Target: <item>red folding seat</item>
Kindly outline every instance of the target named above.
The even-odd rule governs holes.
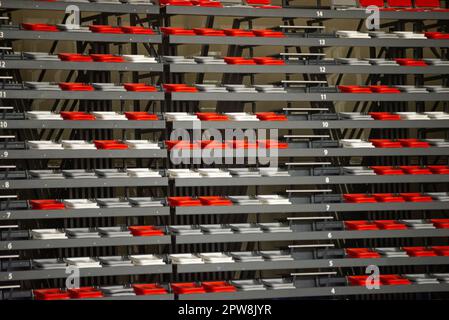
[[[437,255],[442,256],[449,256],[449,246],[432,246],[430,247]]]
[[[422,11],[419,9],[413,8],[412,5],[412,0],[387,0],[387,2],[388,8],[384,8],[383,10],[388,11],[405,10],[416,11]]]
[[[94,140],[93,142],[97,148],[97,149],[114,150],[123,150],[128,149],[128,145],[125,144],[118,140]]]
[[[284,114],[278,114],[274,112],[259,112],[255,114],[259,120],[264,121],[287,121],[288,119],[286,115]]]
[[[246,3],[250,5],[269,5],[271,4],[271,0],[245,0]]]
[[[351,258],[379,258],[381,257],[380,254],[368,248],[349,248],[345,249],[347,255]]]
[[[237,290],[236,288],[225,281],[210,281],[208,282],[203,282],[201,283],[204,289],[208,292],[236,292]]]
[[[419,60],[407,58],[396,58],[395,61],[402,66],[428,66],[426,62],[422,60]]]
[[[56,27],[58,26],[53,25],[38,23],[22,23],[21,25],[23,29],[31,31],[38,31],[53,32],[57,32],[60,30]]]
[[[341,92],[346,93],[373,93],[371,89],[367,87],[363,87],[355,85],[339,85],[338,88]]]
[[[416,139],[398,139],[398,143],[399,141],[403,147],[414,148],[427,148],[431,146],[428,142],[423,141]]]
[[[138,26],[123,26],[125,27],[121,27],[121,28],[124,33],[135,34],[155,34],[154,30],[150,29],[151,28],[146,28]]]
[[[445,219],[443,218],[441,219],[431,219],[430,221],[433,223],[436,228],[443,229],[449,229],[449,219]]]
[[[172,283],[171,285],[172,289],[175,294],[189,294],[206,293],[206,291],[204,287],[194,282],[189,282],[185,283]]]
[[[160,31],[166,35],[196,35],[196,34],[193,30],[183,29],[185,28],[167,27],[163,27],[159,29],[162,30]]]
[[[160,229],[159,229],[154,226],[131,226],[127,228],[131,231],[131,232],[133,236],[163,236],[164,234],[164,232]]]
[[[248,140],[231,140],[226,142],[233,148],[236,149],[254,149],[258,148],[258,144],[256,140],[255,142],[253,141],[249,142]]]
[[[90,298],[99,298],[103,297],[103,293],[99,290],[94,287],[79,287],[81,288],[69,289],[68,288],[68,292],[71,298],[77,299]]]
[[[214,140],[203,140],[199,143],[201,143],[201,148],[204,149],[227,149],[230,147],[228,143],[220,141]]]
[[[61,61],[81,62],[92,62],[93,60],[94,59],[90,56],[88,55],[69,53],[59,53],[58,56]]]
[[[377,202],[375,198],[370,195],[362,194],[344,194],[343,197],[346,202],[353,203],[373,203]]]
[[[224,29],[225,34],[228,36],[248,37],[255,37],[255,36],[254,32],[250,30],[232,29]]]
[[[191,0],[192,4],[204,7],[223,7],[223,3],[222,5],[219,1],[199,0]]]
[[[198,89],[194,87],[186,85],[187,84],[163,84],[163,88],[164,88],[166,92],[170,93],[171,92],[198,92]]]
[[[369,112],[369,114],[372,118],[376,120],[391,121],[397,121],[401,120],[401,119],[400,115],[389,113],[391,112]]]
[[[127,91],[138,92],[156,92],[158,91],[156,87],[142,83],[125,83],[124,86]]]
[[[433,172],[431,173],[438,174],[449,174],[449,166],[439,165],[430,165],[426,167]]]
[[[91,54],[92,59],[97,62],[111,62],[118,63],[125,62],[124,58],[120,56],[118,56],[111,54]]]
[[[253,30],[254,35],[260,37],[269,37],[282,38],[287,36],[283,33],[284,32],[266,29],[261,29],[257,30]]]
[[[381,275],[379,276],[381,284],[386,285],[410,285],[411,283],[411,281],[398,275]]]
[[[384,85],[372,85],[368,87],[375,93],[383,93],[381,94],[390,93],[400,93],[402,92],[398,89],[393,87],[391,87]]]
[[[433,200],[431,196],[427,196],[420,193],[400,193],[400,196],[405,197],[403,198],[407,201],[414,202],[432,202]]]
[[[193,6],[193,4],[191,1],[183,0],[160,0],[160,5],[164,5],[181,6]]]
[[[271,148],[280,149],[287,149],[288,147],[288,143],[286,142],[282,142],[275,140],[258,140],[258,142],[257,143],[259,148],[264,149],[273,149]]]
[[[70,299],[69,293],[67,291],[57,288],[51,288],[49,289],[40,289],[34,290],[33,289],[34,299],[39,300],[65,300]]]
[[[381,175],[403,175],[404,173],[404,171],[402,169],[393,167],[391,166],[371,166],[370,168],[374,170],[376,174]]]
[[[400,166],[400,167],[406,174],[419,175],[428,174],[432,174],[432,171],[428,168],[417,166]]]
[[[229,206],[233,205],[232,201],[223,197],[219,196],[201,196],[197,198],[201,201],[201,202],[203,205],[212,206]]]
[[[59,83],[59,87],[63,90],[68,91],[94,91],[94,87],[90,85],[81,83],[77,83],[61,82],[63,83]]]
[[[211,28],[195,28],[192,30],[196,33],[195,34],[203,36],[226,36],[225,32],[222,30],[215,29]]]
[[[193,142],[182,140],[166,140],[165,143],[169,151],[173,149],[181,149],[188,150],[199,149],[201,146],[199,142]]]
[[[228,121],[229,119],[227,115],[211,112],[198,112],[196,114],[199,119],[203,121]]]
[[[133,284],[132,286],[136,295],[154,295],[167,294],[168,292],[165,288],[157,284],[152,283],[150,284]]]
[[[403,197],[389,193],[375,193],[377,194],[373,194],[374,198],[379,202],[383,202],[383,203],[387,202],[394,203],[401,202],[405,202],[405,200]]]
[[[224,57],[225,62],[228,64],[232,64],[247,65],[254,65],[257,63],[252,59],[245,58],[239,57]]]
[[[99,33],[110,33],[117,34],[124,33],[124,31],[120,28],[122,27],[115,27],[107,25],[90,25],[89,28],[92,32]]]
[[[380,7],[384,7],[384,0],[359,0],[359,5],[362,7],[375,6]]]
[[[268,57],[254,57],[253,60],[254,60],[256,64],[265,65],[285,65],[285,61],[281,59],[274,58]]]
[[[402,250],[406,251],[409,256],[414,257],[422,257],[437,256],[437,254],[434,250],[426,248],[427,247],[402,247]]]
[[[61,111],[60,113],[61,117],[65,120],[76,120],[83,121],[90,120],[88,121],[96,120],[96,117],[93,115],[85,112],[73,111]]]
[[[361,275],[359,276],[348,276],[347,279],[350,285],[357,286],[366,286],[367,284],[368,276],[366,275]],[[371,280],[369,283],[371,284]],[[380,286],[380,282],[379,280],[379,284]]]
[[[416,9],[417,8],[421,8],[430,10],[434,11],[438,11],[445,12],[449,11],[449,9],[445,8],[441,8],[440,0],[416,0],[414,1]]]
[[[449,39],[449,35],[448,33],[434,32],[425,32],[425,36],[430,39]],[[449,12],[449,9],[448,10]]]
[[[382,230],[404,230],[408,229],[406,225],[395,220],[377,220],[373,222]]]
[[[369,141],[377,148],[401,148],[402,146],[402,144],[398,141],[393,141],[389,139],[370,139]]]
[[[29,202],[31,206],[32,209],[37,210],[61,210],[65,209],[65,205],[61,202],[57,200],[54,200],[51,199],[47,200],[30,200]]]
[[[124,113],[128,120],[149,120],[153,121],[155,120],[159,120],[158,116],[156,114],[152,114],[147,112],[142,112],[138,111],[140,112],[126,112]]]
[[[346,227],[346,229],[351,230],[365,231],[374,230],[379,230],[379,228],[374,222],[363,220],[359,220],[349,221],[349,220],[344,222]]]
[[[168,197],[168,200],[169,206],[173,207],[178,206],[202,206],[202,204],[200,200],[199,199],[195,199],[191,197],[187,196],[180,196],[178,197]]]

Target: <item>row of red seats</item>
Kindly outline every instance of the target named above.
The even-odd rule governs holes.
[[[420,246],[422,247],[403,247],[400,249],[404,251],[411,257],[421,257],[442,256],[449,256],[449,246],[436,246],[426,247]],[[381,258],[382,256],[377,252],[369,248],[345,248],[346,253],[349,258]]]
[[[414,175],[431,174],[449,174],[449,166],[441,165],[432,165],[430,166],[371,166],[370,168],[374,170],[376,174],[381,175],[399,175],[410,174]]]
[[[198,112],[200,113],[196,113],[196,115],[200,120],[205,121],[228,121],[229,117],[225,114],[221,114],[213,112]],[[258,119],[262,121],[286,121],[288,120],[286,115],[282,114],[278,114],[274,112],[257,112],[255,114]]]
[[[161,30],[165,35],[189,35],[196,36],[194,35],[209,36],[226,36],[249,37],[285,37],[285,34],[283,32],[266,29],[254,30],[232,29],[223,29],[201,28],[187,29],[175,27],[162,27]]]
[[[122,33],[131,34],[155,34],[154,30],[138,26],[117,26],[117,27],[105,25],[90,25],[89,27],[90,31],[97,33],[109,33],[118,34]],[[46,24],[40,23],[22,23],[21,25],[23,29],[27,30],[36,31],[40,31],[55,32],[62,31],[55,25]]]
[[[95,89],[92,85],[88,84],[81,83],[67,82],[62,82],[64,83],[59,83],[59,87],[63,90],[68,91],[94,91]],[[142,83],[126,83],[122,85],[124,86],[124,87],[127,91],[138,92],[156,92],[158,91],[156,87]]]
[[[411,285],[411,281],[399,275],[390,274],[388,275],[379,275],[379,285]],[[372,283],[368,275],[360,275],[356,276],[348,276],[347,278],[350,285],[359,286],[366,286],[368,282],[368,284],[372,284]]]
[[[413,0],[386,0],[386,5],[389,7],[385,7],[385,0],[359,0],[359,2],[362,7],[375,6],[380,7],[384,11],[395,11],[399,10],[414,11],[426,11],[424,10],[440,11],[444,12],[449,11],[449,9],[441,8],[440,0],[414,0],[414,7],[412,1]]]
[[[62,53],[58,54],[58,56],[62,61],[79,62],[114,62],[116,63],[125,62],[124,58],[123,57],[111,54],[92,54],[88,55],[73,53]]]
[[[370,139],[369,141],[377,148],[403,148],[401,147],[410,148],[427,148],[431,147],[430,143],[429,142],[413,138],[408,138],[406,139],[399,139],[395,140],[391,139]]]
[[[233,204],[231,200],[218,196],[202,196],[195,198],[188,196],[181,196],[177,197],[168,197],[168,203],[171,207],[182,206],[230,206]]]
[[[57,288],[33,290],[35,300],[60,300],[75,299],[100,298],[104,296],[101,290],[95,287],[81,287],[76,289],[68,289],[66,290]],[[173,293],[178,294],[194,294],[203,293],[234,292],[238,289],[225,281],[209,281],[199,283],[193,282],[173,283],[170,285]],[[160,285],[155,283],[151,283],[147,284],[133,284],[132,287],[136,295],[156,295],[167,294],[170,292],[167,289]]]
[[[88,112],[72,111],[63,111],[59,113],[64,120],[96,120],[96,117],[92,114],[86,113]],[[124,112],[124,114],[128,120],[146,120],[148,121],[159,120],[158,116],[156,114],[152,114],[147,112],[139,111],[137,111],[132,112]]]
[[[372,85],[368,86],[350,85],[339,85],[338,88],[341,92],[346,93],[369,93],[367,94],[376,93],[401,93],[401,92],[398,88],[390,87],[386,85]]]
[[[356,220],[352,221],[345,221],[345,225],[346,229],[351,230],[365,231],[374,230],[406,230],[409,228],[405,224],[395,220],[376,220],[372,221],[362,220]],[[446,219],[430,219],[429,221],[434,224],[435,227],[439,229],[449,229],[449,219]]]
[[[224,7],[219,1],[201,0],[161,0],[160,3],[161,5],[180,6],[192,6],[213,7]],[[269,0],[246,0],[246,3],[254,8],[269,9],[279,9],[283,7],[271,4]]]
[[[193,150],[194,149],[259,149],[288,149],[288,143],[274,140],[259,140],[252,142],[245,140],[227,140],[223,142],[215,140],[209,140],[197,141],[193,142],[182,140],[166,140],[165,143],[168,150],[177,149]]]
[[[421,193],[401,193],[397,194],[389,193],[378,193],[374,194],[344,194],[343,197],[346,202],[351,203],[367,203],[390,202],[431,202],[433,201],[432,197]]]
[[[251,58],[235,57],[224,57],[224,59],[227,64],[248,65],[257,65],[255,64],[264,65],[284,65],[285,61],[284,60],[271,57],[255,57]]]

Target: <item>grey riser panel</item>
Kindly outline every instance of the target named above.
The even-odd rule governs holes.
[[[449,284],[424,284],[420,285],[398,285],[382,286],[378,289],[369,290],[368,288],[361,286],[333,287],[310,288],[296,289],[272,290],[224,293],[189,294],[181,295],[177,296],[179,300],[237,300],[260,299],[290,298],[311,297],[337,296],[354,295],[370,295],[377,294],[400,293],[416,293],[439,292],[445,292],[449,291]]]
[[[449,100],[449,94],[439,93],[429,93],[419,94],[409,93],[387,94],[364,94],[342,93],[327,93],[323,94],[315,93],[229,93],[190,93],[176,92],[171,94],[171,99],[175,101],[261,101],[318,101],[322,102],[329,101],[410,101],[442,101]],[[327,96],[324,100],[323,95]]]
[[[143,92],[118,92],[96,91],[56,91],[34,90],[3,90],[4,95],[4,99],[52,99],[97,100],[164,100],[164,93],[158,92],[159,93]]]
[[[221,235],[176,236],[176,244],[207,243],[222,243],[245,242],[280,241],[315,240],[348,239],[374,239],[397,238],[409,238],[432,237],[445,237],[449,236],[449,229],[433,229],[429,230],[398,230],[364,231],[324,231],[302,232],[265,233],[257,234],[243,234]]]
[[[124,43],[144,43],[151,44],[149,43],[159,44],[163,41],[161,35],[124,34],[112,34],[88,32],[66,32],[62,31],[58,32],[33,31],[23,30],[3,30],[3,39],[14,40],[44,40],[67,41],[99,42]]]
[[[106,217],[119,217],[142,216],[166,216],[170,215],[170,208],[166,207],[156,207],[138,208],[132,207],[134,208],[111,208],[107,209],[103,208],[95,209],[76,209],[54,210],[20,210],[0,211],[0,220],[25,220],[42,219],[71,218],[83,218]]]
[[[449,202],[441,202],[435,201],[433,202],[428,202],[414,203],[410,202],[402,203],[367,203],[363,204],[343,203],[319,204],[276,205],[242,205],[226,206],[182,207],[176,207],[176,215],[194,215],[217,214],[241,214],[264,213],[292,213],[315,212],[345,212],[368,211],[393,211],[444,210],[449,210]]]
[[[379,176],[343,176],[300,176],[288,177],[240,178],[236,177],[230,178],[179,178],[175,180],[175,185],[178,187],[191,186],[231,186],[254,185],[302,185],[325,184],[345,184],[400,183],[438,183],[449,182],[449,175],[411,175],[391,176],[387,175]]]
[[[169,6],[165,8],[165,12],[170,15],[195,15],[249,17],[262,17],[285,18],[319,18],[350,19],[365,19],[367,15],[364,10],[341,10],[319,9],[315,8],[307,9],[284,8],[280,9],[263,9],[259,10],[251,8],[217,8],[195,7],[187,7]],[[447,13],[443,12],[381,12],[380,17],[383,20],[424,20],[428,19],[433,20],[448,20]],[[318,12],[322,13],[318,16]]]
[[[320,65],[296,65],[292,64],[271,66],[269,65],[218,65],[198,64],[194,65],[190,64],[170,64],[170,72],[175,73],[237,73],[241,74],[262,73],[297,73],[320,74],[336,74],[340,73],[355,74],[447,74],[449,71],[449,66],[408,67],[396,66],[370,66]]]
[[[160,10],[159,6],[145,5],[114,4],[78,3],[80,2],[41,2],[30,0],[2,0],[1,8],[6,9],[25,9],[46,10],[65,11],[68,5],[75,5],[79,7],[80,11],[91,12],[120,13],[136,13],[159,14]]]
[[[134,150],[128,149],[130,150],[10,150],[6,151],[8,154],[5,158],[4,151],[0,151],[0,159],[59,159],[82,158],[159,158],[166,158],[167,154],[166,150],[163,149],[159,150]]]
[[[171,236],[151,236],[149,237],[133,237],[111,238],[87,239],[69,239],[47,240],[29,240],[7,241],[0,241],[0,250],[11,250],[44,249],[67,248],[95,247],[118,246],[145,245],[150,245],[171,244]]]
[[[17,189],[31,189],[54,188],[80,188],[103,187],[130,187],[153,186],[168,186],[168,178],[94,178],[89,179],[52,179],[54,180],[46,179],[14,180],[0,180],[0,190]],[[7,181],[9,184],[9,188],[5,187]]]
[[[169,44],[216,44],[229,45],[252,46],[286,46],[305,47],[309,46],[316,47],[328,47],[332,46],[349,47],[355,46],[362,47],[403,47],[407,48],[418,47],[449,47],[449,40],[417,39],[378,39],[374,38],[368,39],[342,38],[305,38],[290,36],[282,38],[254,37],[237,37],[191,36],[169,35]]]
[[[90,62],[74,62],[27,60],[4,60],[4,69],[16,69],[39,70],[45,69],[48,70],[70,70],[103,71],[129,71],[152,72],[163,72],[163,65],[158,63],[112,63]]]
[[[85,277],[108,276],[133,275],[150,274],[163,274],[172,272],[172,265],[164,265],[162,266],[137,266],[115,267],[89,268],[79,268],[80,273],[80,277],[85,278]],[[67,276],[65,268],[58,270],[30,270],[22,271],[0,272],[0,281],[17,281],[26,280],[49,279],[66,278]]]
[[[6,123],[7,129],[166,129],[166,124],[164,120],[152,121],[126,120],[102,120],[88,121],[66,120],[0,120],[1,122]]]
[[[232,271],[265,270],[307,269],[312,268],[327,268],[350,267],[358,267],[372,265],[382,266],[421,265],[445,265],[449,264],[449,257],[410,257],[408,258],[390,258],[368,259],[347,258],[345,259],[323,259],[307,260],[285,261],[275,261],[232,263],[218,263],[187,265],[175,265],[176,272],[181,273],[219,272]]]
[[[324,129],[361,128],[379,128],[383,129],[392,128],[449,128],[449,120],[412,120],[390,121],[382,121],[370,120],[366,121],[360,120],[324,120],[320,121],[310,120],[305,120],[303,121],[201,121],[200,126],[201,129],[208,129],[212,128],[221,129],[243,129],[247,128],[264,129]],[[194,126],[192,122],[184,121],[174,121],[172,123],[174,129],[182,128],[187,129],[192,129]]]

